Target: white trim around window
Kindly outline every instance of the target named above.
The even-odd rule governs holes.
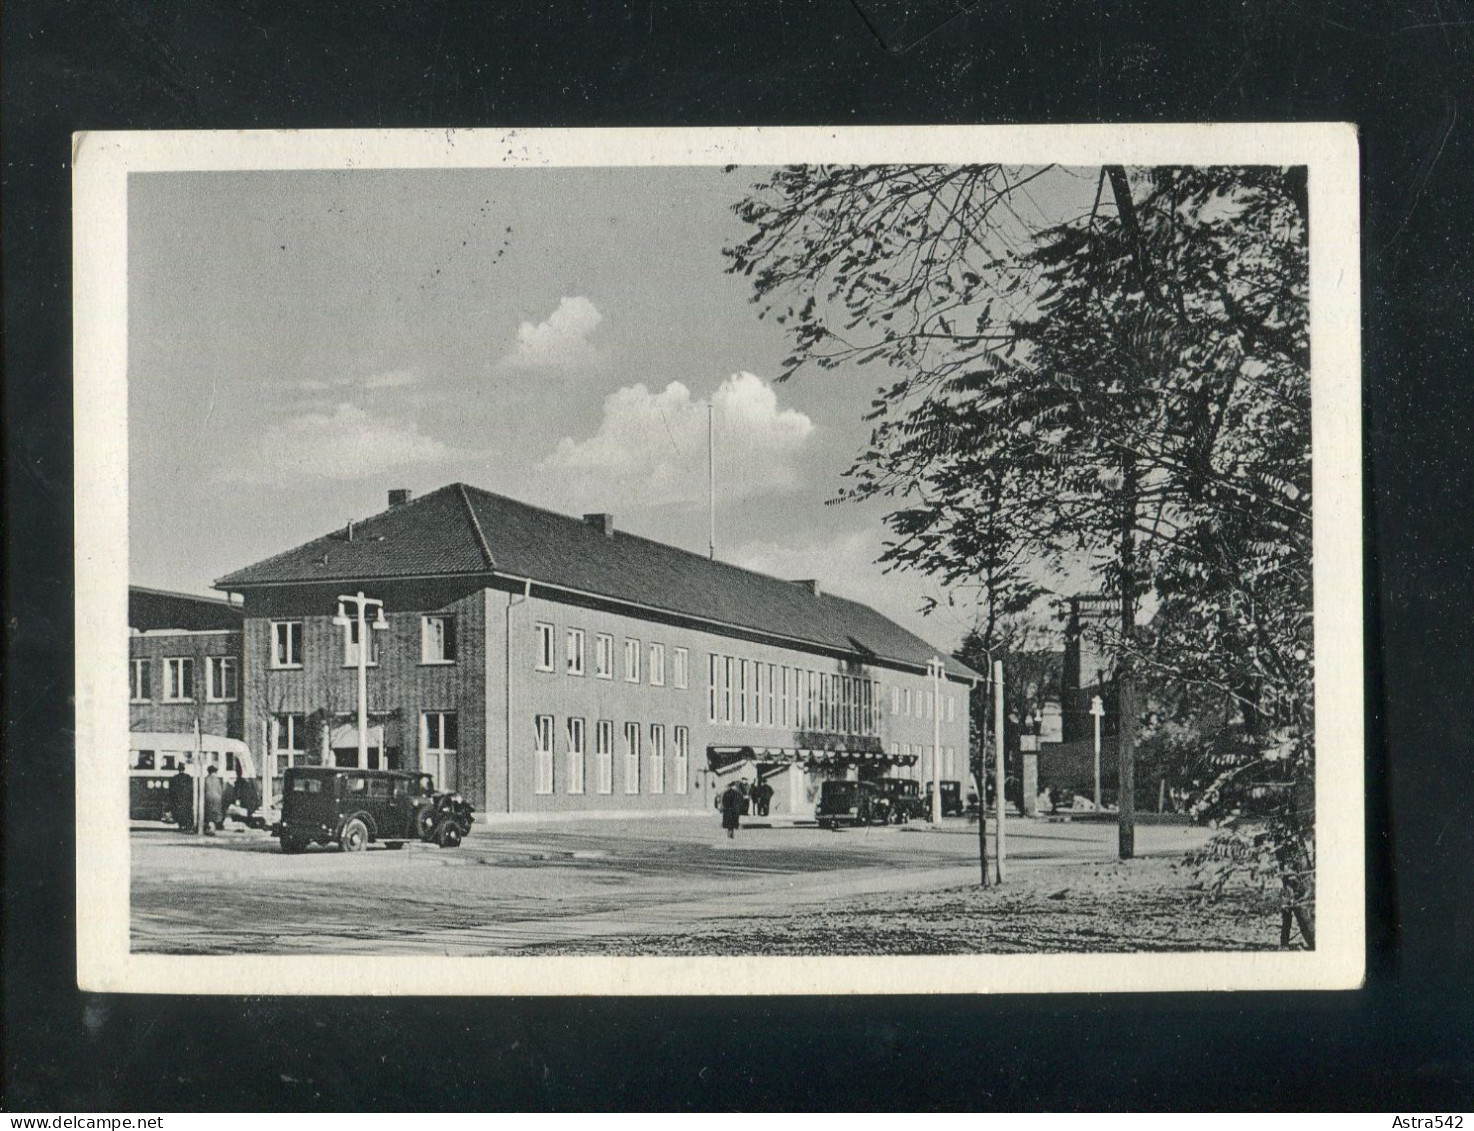
[[[454,664],[457,659],[457,622],[454,614],[434,614],[421,616],[421,644],[420,663],[424,665]]]
[[[546,622],[534,622],[534,669],[543,672],[551,672],[555,671],[554,660],[554,625]]]
[[[191,702],[195,700],[194,685],[194,662],[192,657],[165,657],[165,680],[163,702]]]
[[[596,721],[596,745],[595,756],[596,778],[596,789],[599,794],[607,795],[612,793],[613,783],[613,721],[605,719]]]
[[[236,702],[239,696],[239,660],[232,656],[209,656],[207,660],[207,699],[211,702]]]
[[[642,644],[640,640],[635,638],[626,638],[624,642],[624,678],[625,682],[640,683],[641,654]]]
[[[673,730],[674,758],[673,773],[674,793],[682,795],[688,793],[689,777],[689,729],[684,726],[675,726]]]
[[[681,647],[675,647],[672,654],[672,684],[674,688],[683,690],[688,688],[689,674],[689,654],[688,649]]]
[[[585,790],[586,753],[585,732],[585,719],[570,717],[567,721],[567,770],[565,778],[565,791],[569,794],[583,794]]]
[[[600,633],[595,636],[595,677],[602,679],[612,679],[614,664],[613,635]]]
[[[554,790],[554,752],[553,743],[554,721],[552,715],[537,715],[534,719],[534,762],[535,774],[534,789],[537,794],[551,794]]]
[[[130,660],[130,703],[146,703],[152,700],[151,660],[147,658],[135,658]]]
[[[303,622],[299,620],[270,621],[272,637],[271,667],[275,669],[295,669],[303,667]]]
[[[665,649],[662,643],[651,643],[649,651],[648,671],[649,675],[649,683],[653,686],[665,686]]]
[[[581,676],[585,674],[585,634],[582,629],[568,628],[566,634],[566,670],[568,675]]]

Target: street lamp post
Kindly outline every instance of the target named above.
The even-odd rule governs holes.
[[[384,616],[384,606],[381,600],[368,598],[360,591],[354,595],[338,597],[338,611],[332,622],[342,627],[355,626],[357,642],[357,732],[358,766],[363,769],[368,767],[367,702],[367,671],[370,631],[386,631],[389,626]],[[370,624],[366,616],[371,607],[376,613],[374,621]],[[355,606],[351,618],[347,610],[349,604]]]
[[[1094,806],[1098,812],[1102,806],[1101,767],[1101,723],[1105,712],[1102,698],[1098,695],[1092,697],[1090,711],[1093,718],[1094,780]]]
[[[927,666],[933,682],[932,702],[934,727],[934,742],[932,750],[932,823],[939,826],[942,818],[940,720],[941,722],[941,683],[945,667],[944,662],[938,657],[934,657]]]

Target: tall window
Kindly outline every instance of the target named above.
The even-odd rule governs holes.
[[[678,794],[688,793],[689,773],[689,730],[683,726],[676,726],[673,732],[674,756],[673,772],[674,778],[674,792]]]
[[[717,722],[719,717],[719,670],[722,659],[717,654],[708,653],[708,699],[709,721],[713,723]]]
[[[613,636],[606,634],[596,634],[596,664],[595,673],[597,678],[612,679],[613,673]]]
[[[219,702],[234,702],[239,696],[238,660],[234,657],[209,657],[207,663],[207,695],[209,700]]]
[[[748,693],[750,674],[750,662],[744,658],[739,664],[738,672],[739,680],[737,692],[737,723],[744,725],[749,721],[748,710]]]
[[[568,718],[567,723],[567,737],[568,741],[567,762],[566,791],[570,794],[583,794],[585,790],[585,720],[581,718]]]
[[[665,686],[665,652],[664,645],[659,643],[652,643],[650,647],[649,664],[649,681],[652,686]]]
[[[775,705],[776,691],[774,685],[777,671],[776,665],[769,663],[766,669],[765,704],[765,722],[770,727],[776,725]]]
[[[733,657],[722,657],[722,697],[720,722],[730,724],[733,720],[733,709],[734,671],[735,661]]]
[[[431,774],[438,786],[443,789],[453,788],[453,763],[458,744],[458,717],[455,712],[439,711],[428,711],[421,714],[422,770]]]
[[[871,686],[872,721],[872,733],[878,734],[880,730],[880,720],[883,709],[882,687],[879,681],[872,681]]]
[[[650,729],[649,775],[649,792],[653,794],[661,794],[665,792],[665,728],[661,725],[652,725]]]
[[[282,714],[275,717],[274,750],[278,758],[278,770],[289,766],[302,764],[306,755],[306,717],[302,714]]]
[[[537,715],[534,720],[535,727],[534,744],[535,792],[539,794],[549,794],[553,792],[554,775],[553,770],[553,717],[548,715]]]
[[[900,686],[892,684],[891,689],[891,714],[894,716],[900,714]]]
[[[912,713],[912,692],[910,688],[903,688],[903,714],[909,717]]]
[[[689,664],[689,654],[687,649],[679,647],[673,650],[672,657],[672,684],[677,689],[687,689],[689,676],[688,670]]]
[[[612,794],[613,721],[609,720],[598,720],[596,724],[596,747],[595,751],[596,769],[596,788],[599,794]]]
[[[302,638],[303,626],[301,621],[274,621],[271,625],[273,639],[272,668],[294,668],[302,666]]]
[[[808,684],[808,676],[806,670],[798,669],[796,673],[796,694],[794,706],[795,720],[795,726],[800,729],[809,729],[807,704]]]
[[[749,684],[749,722],[753,725],[760,725],[761,690],[760,683],[763,664],[753,661],[751,665],[752,669]]]
[[[947,700],[947,722],[955,722],[955,707],[956,701],[955,696],[948,695]]]
[[[344,627],[344,666],[357,666],[359,659],[359,620],[353,616]],[[375,666],[379,661],[379,644],[377,634],[365,623],[365,628],[370,638],[370,649],[366,663]]]
[[[454,615],[434,615],[421,617],[421,663],[430,664],[454,663],[457,658],[457,623]]]
[[[637,639],[626,638],[624,646],[624,678],[627,682],[638,683],[640,679],[640,668],[641,642]]]
[[[791,669],[783,665],[780,669],[779,711],[778,717],[781,726],[785,728],[791,726],[790,709],[790,683]]]
[[[624,729],[624,793],[629,794],[637,794],[640,790],[640,761],[641,729],[638,723],[626,723]]]
[[[166,701],[189,701],[194,699],[193,670],[193,658],[165,658],[165,671],[166,677],[164,697]]]
[[[582,676],[585,671],[585,635],[583,629],[569,628],[566,635],[566,672],[571,675]]]
[[[832,729],[832,706],[831,681],[826,673],[817,673],[817,681],[819,686],[818,721],[819,729],[827,731]]]
[[[134,702],[146,702],[151,700],[151,665],[149,659],[132,659],[130,663],[130,699]]]
[[[547,623],[539,622],[535,624],[534,643],[534,666],[537,671],[554,672],[554,630],[553,625]]]
[[[840,676],[839,700],[840,704],[840,724],[839,729],[844,733],[853,733],[853,703],[852,699],[853,687],[853,680],[847,676]]]

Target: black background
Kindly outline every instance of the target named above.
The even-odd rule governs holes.
[[[349,1108],[430,1109],[638,1107],[759,1112],[797,1108],[1289,1108],[1423,1111],[1469,1105],[1474,1088],[1474,681],[1470,681],[1471,347],[1474,6],[1454,0],[1204,3],[1059,0],[804,0],[499,4],[439,1],[257,4],[223,0],[97,3],[9,0],[4,9],[3,140],[5,515],[4,1105],[12,1110]],[[1362,137],[1366,447],[1369,973],[1360,993],[952,998],[609,1000],[307,1000],[79,995],[74,982],[69,134],[76,129],[954,123],[1201,120],[1356,120]]]

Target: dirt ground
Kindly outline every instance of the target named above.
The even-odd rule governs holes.
[[[1279,922],[1276,894],[1242,882],[1212,901],[1196,888],[1192,870],[1171,859],[1151,858],[1128,862],[1073,863],[1008,877],[1006,884],[985,889],[975,886],[834,900],[796,912],[725,921],[711,929],[679,935],[601,936],[529,949],[528,953],[555,954],[724,955],[871,955],[1087,952],[1245,951],[1277,949]]]
[[[459,850],[419,845],[349,854],[324,849],[284,856],[273,838],[259,831],[200,838],[160,828],[135,830],[130,840],[133,950],[185,954],[603,954],[678,955],[943,954],[1273,949],[1279,940],[1275,896],[1240,887],[1210,904],[1181,860],[1211,834],[1203,828],[1161,826],[1138,829],[1138,859],[1122,865],[1115,857],[1116,829],[1105,824],[1016,821],[1009,832],[1009,876],[1002,888],[977,888],[976,827],[953,821],[941,829],[888,827],[827,832],[814,828],[753,825],[729,841],[712,820],[654,819],[478,827]]]

